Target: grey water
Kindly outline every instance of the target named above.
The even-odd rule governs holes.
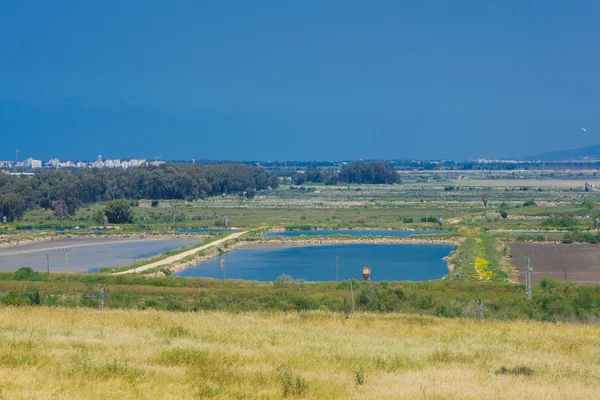
[[[339,279],[361,279],[361,269],[364,264],[372,268],[372,281],[393,281],[398,280],[419,281],[440,279],[448,273],[447,263],[442,259],[450,254],[455,246],[443,244],[337,244],[333,245],[254,248],[242,248],[174,274],[181,277],[196,277],[223,278],[225,273],[227,278],[263,281],[275,281],[279,275],[286,274],[295,279],[302,279],[308,281],[334,281],[336,277],[336,256],[339,256]],[[221,268],[221,259],[225,259],[225,268]]]
[[[63,249],[69,249],[68,256],[69,272],[95,272],[102,268],[114,268],[130,264],[137,260],[147,259],[168,251],[198,243],[198,239],[140,239],[136,240],[100,239],[59,239],[6,248],[0,248],[0,271],[13,271],[26,266],[38,271],[46,271],[48,266],[48,260],[50,265],[50,272],[65,272],[67,258]]]
[[[450,233],[448,231],[434,230],[299,230],[297,231],[267,232],[263,235],[266,237],[296,237],[301,235],[310,236],[348,235],[351,236],[373,236],[408,237],[412,235],[432,234],[433,235]]]

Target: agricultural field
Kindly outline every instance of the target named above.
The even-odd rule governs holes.
[[[589,399],[597,397],[600,374],[600,328],[596,325],[561,325],[532,322],[488,322],[409,315],[363,313],[347,315],[320,311],[299,313],[227,313],[215,311],[188,313],[113,310],[101,312],[85,309],[0,307],[0,397],[8,399],[58,399],[89,398],[104,399],[171,398],[175,399],[218,398],[278,399],[283,398],[328,399],[504,399],[527,398],[562,399]]]
[[[532,282],[537,283],[544,277],[548,277],[558,280],[566,280],[582,284],[600,284],[600,247],[596,244],[574,243],[570,244],[532,243],[515,243],[510,245],[511,257],[518,272],[517,275],[520,282],[525,282],[525,257],[530,257],[532,269]]]

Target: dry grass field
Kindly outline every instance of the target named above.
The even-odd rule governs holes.
[[[86,309],[0,307],[0,399],[187,399],[200,398],[277,399],[282,398],[339,399],[591,399],[600,396],[600,325],[570,325],[527,322],[485,322],[392,314],[335,314],[323,312],[289,313],[239,313],[213,312],[186,313],[110,310],[103,312]]]

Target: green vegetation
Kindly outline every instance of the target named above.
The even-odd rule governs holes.
[[[252,193],[256,190],[264,190],[278,185],[278,181],[262,168],[236,164],[194,164],[190,165],[166,164],[159,167],[137,168],[122,170],[110,169],[104,170],[40,171],[32,177],[22,177],[0,174],[0,211],[9,221],[20,220],[25,210],[33,210],[37,208],[52,209],[58,218],[73,216],[82,205],[105,201],[125,199],[131,200],[148,199],[160,200],[165,199],[181,199],[190,200],[201,199],[212,196],[242,192]]]
[[[104,214],[107,218],[109,223],[116,224],[129,224],[133,223],[134,218],[128,201],[123,199],[124,200],[114,200],[106,204],[104,208]]]
[[[484,300],[487,319],[530,319],[544,321],[593,321],[600,312],[600,287],[562,283],[547,279],[534,287],[532,300],[525,299],[525,286],[500,282],[449,280],[422,282],[369,282],[349,281],[318,283],[298,281],[284,275],[272,284],[246,281],[187,278],[149,278],[131,275],[71,275],[66,285],[63,274],[43,274],[22,269],[14,273],[0,273],[0,304],[38,304],[50,306],[81,307],[93,307],[98,300],[86,300],[85,296],[97,293],[98,285],[106,285],[108,292],[106,303],[109,308],[138,309],[153,309],[179,311],[217,310],[236,311],[265,311],[269,310],[292,311],[325,309],[345,313],[357,311],[412,313],[448,317],[476,318],[475,300]],[[31,295],[39,297],[34,301]]]

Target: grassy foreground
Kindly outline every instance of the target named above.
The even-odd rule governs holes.
[[[596,398],[600,376],[600,326],[579,324],[566,325],[534,322],[487,322],[394,314],[355,314],[348,316],[329,312],[269,313],[237,313],[221,312],[177,313],[149,310],[144,311],[110,310],[103,312],[83,308],[1,307],[0,312],[0,398],[5,399],[116,399],[148,399],[239,398],[276,399],[284,397],[319,399],[351,398],[372,399],[435,399]]]

